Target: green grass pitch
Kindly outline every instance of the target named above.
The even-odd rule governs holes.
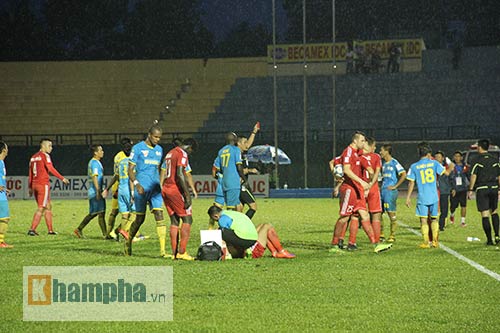
[[[1,264],[0,325],[3,332],[53,332],[57,331],[86,332],[165,332],[170,331],[227,332],[274,331],[278,332],[323,331],[391,332],[498,332],[500,325],[500,282],[440,249],[421,250],[417,246],[422,240],[401,226],[398,230],[397,239],[392,250],[378,254],[372,252],[366,236],[361,229],[358,235],[359,251],[341,255],[327,253],[338,211],[338,201],[330,199],[260,199],[254,220],[255,224],[267,222],[274,224],[285,247],[298,256],[295,260],[277,260],[269,256],[256,260],[234,260],[222,262],[182,262],[157,258],[158,245],[153,218],[149,214],[141,230],[152,238],[134,245],[134,257],[122,257],[122,243],[101,240],[96,219],[84,230],[89,239],[77,239],[70,234],[87,212],[87,201],[53,201],[54,227],[61,234],[48,237],[43,220],[39,227],[40,237],[26,236],[35,207],[34,201],[10,201],[11,218],[7,241],[16,247],[0,251]],[[23,267],[38,265],[171,265],[174,271],[174,322],[132,322],[101,322],[22,322],[22,273]],[[478,213],[473,202],[469,202],[468,227],[449,225],[440,237],[442,243],[493,272],[500,273],[500,250],[495,247],[486,247]],[[199,244],[199,229],[205,229],[208,221],[206,211],[212,200],[198,199],[193,201],[194,222],[188,251],[194,255]],[[418,221],[414,214],[414,208],[409,209],[399,200],[398,219],[418,230]],[[480,237],[482,242],[466,242],[468,236]]]

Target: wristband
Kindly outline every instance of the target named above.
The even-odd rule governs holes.
[[[134,180],[133,183],[135,185],[139,184],[138,180]]]

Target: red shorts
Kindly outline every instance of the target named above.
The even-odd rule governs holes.
[[[169,216],[176,215],[180,217],[187,216],[192,216],[192,208],[190,207],[186,209],[184,207],[185,202],[184,198],[180,192],[177,187],[162,187],[162,194],[163,200],[167,210]]]
[[[264,255],[265,249],[261,243],[257,241],[254,246],[252,252],[252,258],[260,258]]]
[[[49,205],[50,201],[50,185],[46,184],[34,184],[32,185],[33,195],[35,198],[39,208],[45,208]]]
[[[371,188],[366,199],[366,200],[368,207],[368,211],[371,213],[381,213],[382,211],[381,198],[379,189],[377,185],[375,185],[371,187]]]
[[[345,183],[340,186],[340,213],[339,211],[340,216],[349,216],[358,211],[359,210],[366,210],[366,203],[365,198],[356,191],[353,187]]]

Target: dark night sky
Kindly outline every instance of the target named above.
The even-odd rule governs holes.
[[[201,8],[204,13],[202,19],[205,25],[214,35],[217,42],[223,39],[231,29],[240,23],[246,21],[252,26],[259,24],[263,24],[269,32],[272,32],[272,0],[201,0]],[[286,33],[287,25],[286,11],[283,8],[282,0],[276,0],[277,30],[278,36],[282,36]],[[40,4],[48,0],[29,0],[37,13],[42,5]],[[14,0],[0,0],[0,7],[1,7]],[[129,0],[129,4],[131,7],[136,3],[142,0]],[[185,2],[190,0],[181,0]]]
[[[202,0],[202,9],[204,14],[202,19],[207,28],[213,33],[217,41],[223,39],[227,33],[239,23],[246,21],[252,26],[259,24],[263,24],[267,28],[269,32],[272,32],[272,0]],[[286,14],[281,0],[276,0],[276,19],[277,33],[281,36],[286,32],[287,24]]]

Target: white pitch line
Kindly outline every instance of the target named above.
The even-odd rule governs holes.
[[[460,260],[465,262],[474,268],[485,274],[490,276],[500,282],[500,274],[490,270],[474,261],[464,256],[450,248],[444,245],[440,241],[439,245],[444,251],[450,254]],[[414,234],[418,236],[422,236],[421,233],[413,229],[409,226],[403,223],[398,221],[398,224]]]

